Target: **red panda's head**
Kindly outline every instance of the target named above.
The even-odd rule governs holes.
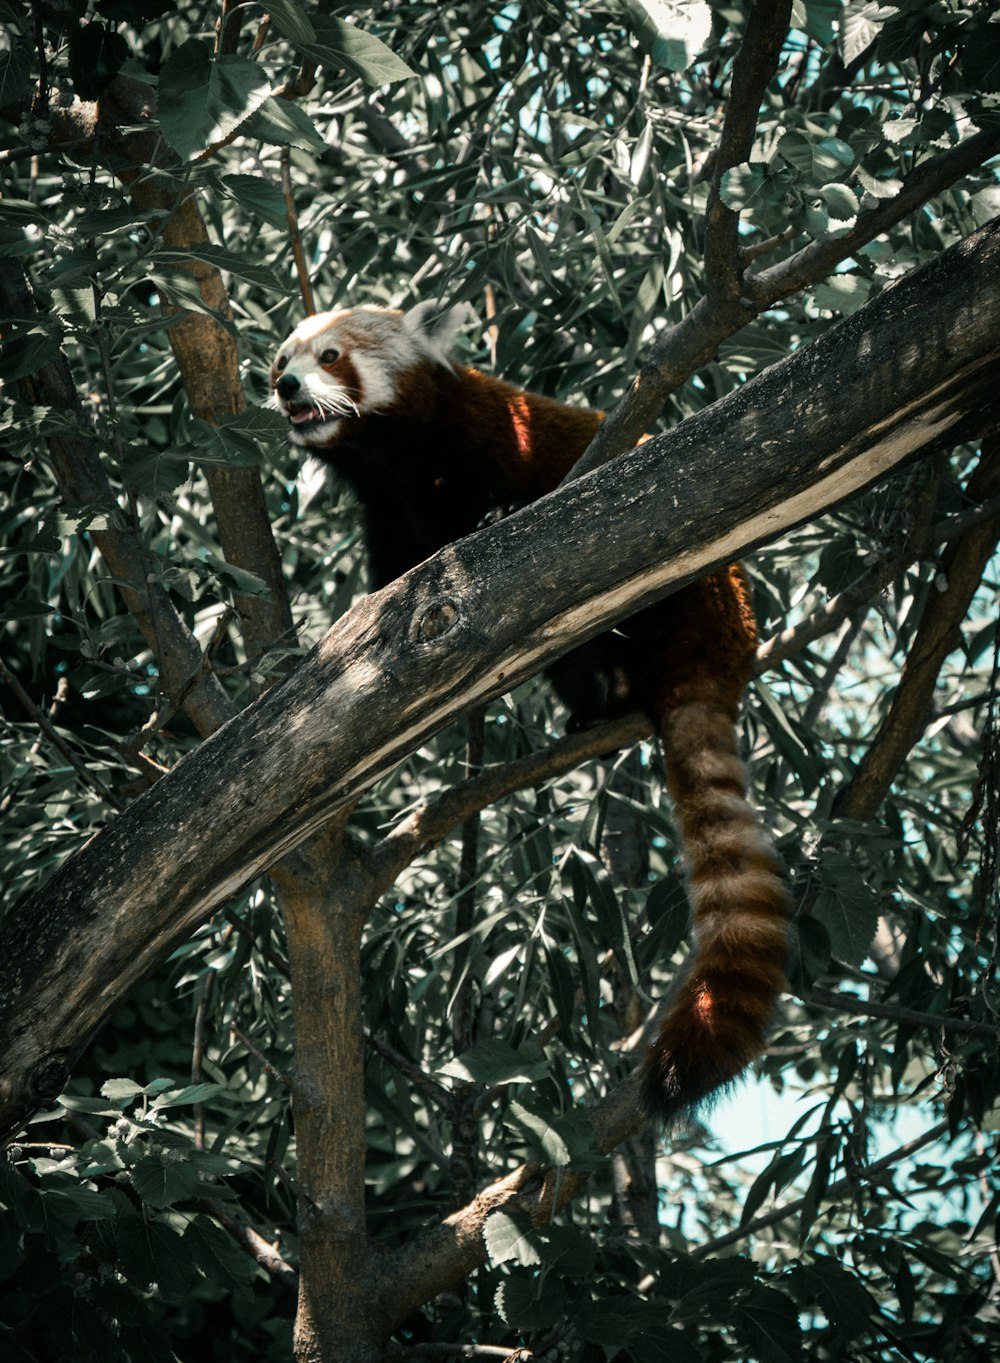
[[[432,327],[430,323],[435,304],[422,304],[405,313],[371,306],[311,315],[296,328],[279,349],[271,369],[272,404],[290,420],[290,440],[298,446],[324,448],[341,440],[353,420],[391,409],[412,385],[412,376],[429,367],[450,364],[450,345],[463,320],[461,308],[452,308]]]

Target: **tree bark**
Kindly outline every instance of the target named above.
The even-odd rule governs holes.
[[[115,1002],[221,902],[292,848],[450,719],[515,685],[567,650],[639,608],[855,494],[946,437],[956,439],[1000,405],[1000,337],[994,324],[1000,303],[1000,225],[999,219],[896,285],[822,338],[672,431],[647,442],[616,462],[451,547],[352,609],[287,680],[225,726],[115,820],[9,916],[0,932],[0,1131],[16,1126],[26,1112],[60,1092],[73,1059]]]
[[[282,862],[275,875],[287,935],[295,1020],[295,1061],[293,1101],[298,1157],[296,1174],[300,1247],[300,1282],[294,1344],[297,1363],[326,1363],[334,1359],[376,1362],[382,1336],[370,1307],[369,1251],[365,1215],[366,1130],[363,1063],[364,1051],[360,965],[361,934],[371,897],[370,880],[343,837],[343,819],[335,819]]]

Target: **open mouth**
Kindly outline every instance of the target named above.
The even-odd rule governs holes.
[[[296,426],[314,422],[323,422],[327,420],[326,416],[318,406],[309,404],[292,402],[286,405],[286,414],[290,422]]]

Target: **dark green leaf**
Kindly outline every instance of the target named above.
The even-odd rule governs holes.
[[[165,137],[184,160],[190,159],[235,131],[270,96],[270,84],[262,64],[233,55],[214,56],[209,44],[199,39],[189,39],[169,56],[160,74],[158,108],[161,126]]]
[[[381,86],[414,77],[416,73],[378,38],[344,21],[325,15],[312,15],[311,21],[316,36],[314,41],[298,41],[298,47],[318,63],[334,69],[347,69],[371,86]]]

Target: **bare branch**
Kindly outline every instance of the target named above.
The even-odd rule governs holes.
[[[996,1041],[998,1034],[996,1026],[967,1019],[936,1015],[878,1001],[861,999],[851,995],[827,990],[813,986],[807,1001],[824,1007],[861,1016],[877,1017],[955,1035],[972,1035]]]
[[[1000,535],[1000,515],[979,524],[948,549],[942,557],[939,575],[945,586],[941,592],[930,595],[887,716],[852,777],[834,802],[834,812],[840,818],[863,819],[872,817],[913,746],[920,740],[930,718],[934,691],[941,665],[960,640],[960,627]],[[1000,462],[996,433],[983,448],[979,465],[968,484],[967,493],[974,500],[985,500],[1000,493]]]
[[[0,676],[13,692],[22,706],[52,745],[73,768],[84,783],[112,808],[120,809],[123,805],[116,795],[84,764],[58,731],[45,711],[35,704],[18,679],[0,658]]]
[[[316,311],[315,300],[310,279],[295,205],[294,192],[291,176],[290,146],[282,149],[280,159],[282,190],[284,196],[290,241],[300,293],[306,315],[313,315]]]
[[[401,872],[423,851],[436,845],[466,818],[520,789],[536,786],[576,768],[583,762],[636,742],[652,733],[651,721],[643,715],[636,714],[600,724],[558,740],[546,749],[486,770],[427,801],[384,837],[371,856],[370,869],[380,895],[390,887]]]
[[[295,1303],[298,1287],[298,1275],[293,1267],[282,1258],[275,1247],[264,1238],[227,1204],[217,1199],[207,1199],[204,1204],[208,1211],[277,1283],[290,1303]]]
[[[777,70],[781,49],[787,36],[791,15],[791,0],[756,0],[748,14],[746,32],[735,59],[730,92],[706,209],[705,230],[706,291],[709,302],[729,303],[740,298],[742,272],[738,238],[739,213],[722,202],[720,191],[724,173],[747,159],[753,144],[760,106],[766,91]]]
[[[919,1150],[939,1140],[949,1132],[950,1122],[943,1120],[918,1137],[906,1143],[877,1161],[829,1184],[824,1193],[824,1200],[831,1201],[843,1194],[855,1191],[859,1182],[872,1182],[888,1170],[908,1159]],[[806,1206],[809,1200],[807,1196],[803,1196],[758,1217],[733,1231],[697,1246],[690,1252],[693,1258],[705,1258],[746,1239],[762,1230],[795,1216]]]

